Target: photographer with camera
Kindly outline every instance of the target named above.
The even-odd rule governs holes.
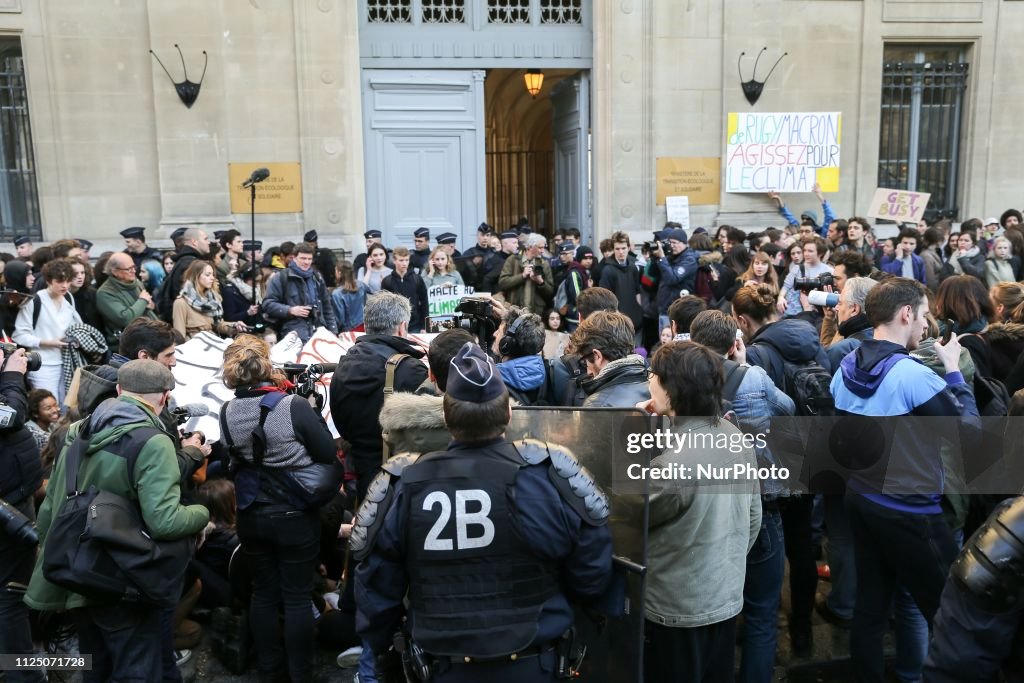
[[[525,236],[525,251],[520,258],[510,258],[505,261],[498,282],[498,288],[504,295],[507,303],[524,308],[540,317],[550,304],[554,293],[554,281],[550,265],[542,255],[546,246],[546,237],[535,233],[530,233]]]
[[[811,236],[801,240],[803,256],[803,261],[799,266],[792,268],[784,280],[783,287],[778,293],[776,306],[779,313],[786,316],[796,315],[801,312],[800,291],[806,292],[816,289],[820,289],[826,284],[831,284],[831,280],[826,282],[820,279],[821,275],[832,275],[833,268],[822,260],[827,252],[827,245],[821,237]]]
[[[263,310],[279,327],[281,337],[294,330],[303,343],[307,342],[321,325],[334,334],[338,332],[336,319],[323,277],[313,267],[314,249],[311,245],[304,243],[296,247],[294,258],[287,268],[269,282],[263,304]]]
[[[657,296],[659,319],[659,330],[669,326],[668,310],[670,305],[682,295],[683,289],[688,293],[694,292],[698,267],[698,259],[694,252],[688,249],[688,237],[684,229],[678,228],[667,230],[665,242],[656,242],[651,245],[651,258],[657,265],[659,273],[659,282]]]
[[[43,474],[39,452],[34,439],[25,426],[27,420],[26,353],[19,348],[8,356],[0,349],[0,652],[29,654],[33,651],[28,609],[22,598],[33,569],[38,541],[34,527],[35,509],[33,495],[42,484]],[[6,680],[12,683],[26,681],[43,681],[47,679],[39,672],[19,672],[7,671]]]

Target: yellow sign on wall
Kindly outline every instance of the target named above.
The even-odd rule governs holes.
[[[256,185],[256,214],[279,213],[299,213],[303,210],[302,203],[301,165],[297,162],[264,162],[262,163],[229,163],[229,177],[232,213],[249,213],[251,209],[250,204],[250,189],[242,186],[255,169],[264,167],[270,170],[270,176]]]
[[[688,196],[690,206],[720,204],[721,159],[716,157],[710,158],[692,158],[666,157],[656,159],[656,204],[664,205],[668,196]]]

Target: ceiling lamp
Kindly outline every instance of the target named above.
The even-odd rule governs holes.
[[[540,70],[534,69],[529,69],[524,75],[524,79],[527,91],[535,99],[541,90],[544,78],[543,74]]]

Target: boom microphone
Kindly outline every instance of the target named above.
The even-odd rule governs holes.
[[[171,411],[173,416],[183,421],[193,418],[210,415],[210,409],[205,403],[190,403],[175,408]]]
[[[242,185],[243,188],[248,188],[255,184],[256,184],[265,180],[269,177],[270,173],[269,169],[265,168],[259,168],[254,170],[248,180],[245,181]]]

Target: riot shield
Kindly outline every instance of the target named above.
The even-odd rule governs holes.
[[[516,407],[506,435],[509,440],[533,438],[568,447],[589,471],[608,496],[610,505],[609,527],[612,535],[617,574],[624,579],[624,592],[610,594],[607,606],[609,613],[618,615],[599,619],[581,609],[576,609],[577,640],[586,646],[586,655],[580,667],[580,680],[597,683],[643,680],[644,611],[643,604],[647,555],[647,503],[646,482],[631,486],[616,486],[614,482],[622,482],[631,462],[647,468],[651,458],[650,450],[625,447],[629,433],[649,432],[651,421],[640,410],[611,408]]]

